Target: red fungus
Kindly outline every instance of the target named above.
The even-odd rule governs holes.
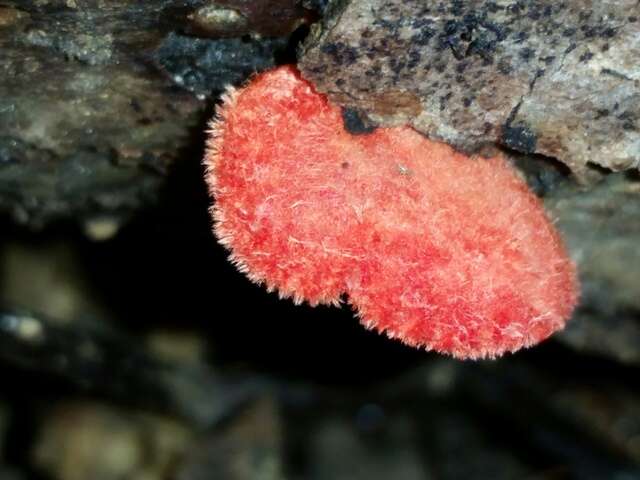
[[[340,110],[319,93],[292,67],[281,67],[258,76],[244,89],[229,91],[212,124],[205,161],[207,182],[215,203],[212,210],[217,238],[231,251],[230,260],[252,280],[299,302],[338,304],[345,293],[364,325],[408,344],[465,358],[493,357],[537,343],[563,327],[577,301],[576,271],[540,202],[503,158],[470,158],[441,143],[430,141],[408,127],[380,128],[367,135],[351,135],[344,128]]]

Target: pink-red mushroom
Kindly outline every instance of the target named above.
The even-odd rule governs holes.
[[[576,304],[578,292],[575,268],[539,200],[501,156],[488,159],[465,156],[443,143],[428,140],[409,127],[380,128],[367,135],[352,135],[344,129],[340,108],[333,105],[290,65],[257,75],[245,88],[228,91],[211,126],[205,160],[207,185],[215,202],[212,208],[215,235],[230,252],[231,261],[252,280],[294,300],[337,305],[344,300],[353,306],[362,324],[407,344],[464,358],[494,357],[536,344],[564,326]]]

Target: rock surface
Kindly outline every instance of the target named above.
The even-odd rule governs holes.
[[[506,0],[466,0],[425,2],[397,0],[334,2],[322,26],[317,26],[306,43],[300,65],[304,74],[335,102],[358,110],[380,125],[409,123],[427,135],[471,151],[484,144],[497,142],[519,152],[543,154],[561,160],[581,179],[586,178],[589,163],[615,171],[637,168],[640,164],[640,44],[640,5],[634,0],[607,1],[573,0],[569,2]]]
[[[106,217],[120,223],[138,209],[154,202],[172,165],[185,157],[184,150],[198,148],[201,128],[209,115],[204,98],[218,94],[227,84],[242,82],[250,73],[274,66],[276,50],[286,46],[286,39],[201,39],[180,34],[191,22],[189,15],[205,2],[177,2],[161,0],[139,2],[31,1],[5,1],[0,8],[0,211],[10,213],[17,221],[36,227],[60,218],[88,221]]]
[[[585,188],[567,180],[566,172],[556,163],[529,155],[511,157],[533,191],[543,199],[547,212],[562,234],[571,256],[578,266],[581,286],[581,296],[577,310],[565,330],[556,337],[576,350],[604,356],[628,364],[640,365],[640,283],[640,253],[636,247],[640,241],[640,177],[632,172],[605,175],[597,184]]]
[[[562,232],[573,257],[579,267],[582,291],[581,300],[574,319],[558,338],[580,351],[586,351],[610,357],[626,363],[640,365],[640,281],[640,251],[637,247],[640,243],[640,179],[624,174],[610,175],[602,182],[584,192],[568,182],[545,197],[545,205]]]

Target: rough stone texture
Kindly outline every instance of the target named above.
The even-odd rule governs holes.
[[[188,29],[189,14],[205,2],[178,2],[169,0],[137,1],[26,1],[5,1],[0,8],[0,212],[9,212],[19,222],[38,227],[60,217],[86,221],[107,217],[119,222],[141,207],[151,204],[155,200],[171,166],[199,143],[201,130],[209,115],[206,97],[217,94],[226,84],[241,82],[251,73],[274,65],[274,53],[286,44],[286,40],[232,39],[199,39],[174,33]]]
[[[567,172],[559,163],[529,155],[517,155],[511,157],[533,191],[542,198],[548,213],[562,233],[571,255],[578,266],[581,283],[581,298],[573,319],[556,338],[575,349],[615,359],[624,363],[640,365],[640,252],[637,247],[640,241],[640,176],[634,172],[617,173],[603,176],[598,183],[585,188],[567,180]]]
[[[573,321],[569,322],[567,330],[558,337],[580,351],[588,351],[640,366],[640,248],[640,179],[630,175],[616,174],[607,176],[602,182],[586,191],[580,191],[576,186],[566,183],[549,193],[545,198],[545,205],[562,232],[572,255],[579,267],[582,291],[581,300]]]
[[[640,63],[640,4],[634,0],[605,1],[577,0],[566,2],[522,0],[512,1],[465,0],[443,1],[366,0],[334,3],[323,24],[314,29],[303,50],[301,65],[303,73],[336,102],[367,114],[371,120],[383,125],[410,123],[419,131],[467,150],[474,150],[483,144],[497,142],[524,153],[538,153],[560,159],[580,178],[585,178],[589,162],[613,170],[638,168],[640,160]]]

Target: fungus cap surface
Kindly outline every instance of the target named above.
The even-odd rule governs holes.
[[[547,217],[541,204],[504,158],[470,158],[441,143],[428,140],[408,127],[380,128],[366,135],[352,135],[344,129],[341,111],[303,79],[295,68],[288,65],[257,76],[244,89],[228,91],[211,126],[205,161],[207,183],[213,199],[214,230],[221,243],[230,250],[232,262],[252,280],[299,302],[338,304],[346,297],[364,325],[408,344],[465,358],[493,357],[537,343],[563,327],[577,302],[578,290],[575,268],[567,255],[559,234]]]

